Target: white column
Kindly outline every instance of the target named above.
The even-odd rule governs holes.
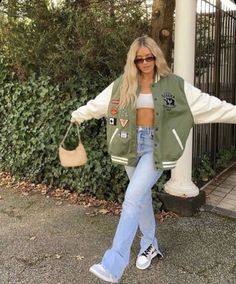
[[[193,84],[194,82],[194,72],[195,50],[195,28],[196,20],[197,0],[176,0],[175,29],[174,56],[174,73],[183,77],[187,81]],[[185,150],[183,156],[178,160],[176,168],[171,172],[171,179],[166,183],[164,188],[166,192],[172,195],[184,197],[193,197],[199,195],[199,190],[197,186],[192,182],[192,129],[188,138]]]

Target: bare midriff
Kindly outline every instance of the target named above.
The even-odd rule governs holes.
[[[154,109],[148,108],[140,108],[136,110],[136,125],[142,127],[146,127],[150,128],[154,127]]]

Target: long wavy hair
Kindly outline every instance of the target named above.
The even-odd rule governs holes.
[[[127,59],[125,67],[124,66],[123,82],[121,86],[120,105],[127,106],[131,102],[135,103],[137,98],[136,96],[136,92],[138,85],[138,77],[140,73],[134,62],[137,52],[140,47],[147,47],[155,57],[156,73],[155,75],[166,76],[171,73],[171,71],[167,64],[167,63],[161,50],[155,41],[151,38],[147,36],[143,36],[135,39],[131,45],[127,55]]]

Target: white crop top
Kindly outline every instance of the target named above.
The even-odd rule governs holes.
[[[149,108],[154,109],[154,106],[153,97],[151,93],[146,94],[140,93],[137,99],[136,106],[137,109],[142,108]]]

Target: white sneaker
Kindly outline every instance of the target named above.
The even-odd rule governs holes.
[[[113,276],[112,275],[110,272],[106,271],[104,267],[103,268],[102,264],[94,264],[94,265],[90,267],[89,271],[95,275],[99,278],[105,281],[112,283],[118,283],[118,279],[117,279]]]
[[[136,261],[136,267],[139,269],[145,269],[149,267],[151,263],[152,259],[158,255],[161,256],[158,252],[154,247],[152,244],[139,256],[138,257]]]

